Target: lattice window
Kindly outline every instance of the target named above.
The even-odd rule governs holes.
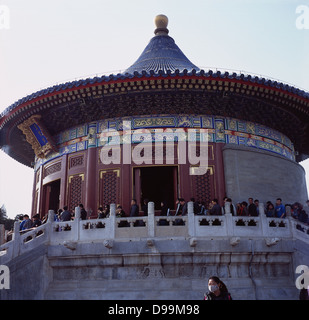
[[[51,174],[58,172],[61,170],[61,162],[57,162],[57,163],[51,165],[45,168],[44,167],[43,175],[43,179]]]
[[[82,203],[82,198],[83,186],[84,176],[85,175],[81,174],[80,175],[76,175],[72,176],[69,177],[69,186],[68,203],[69,209],[70,211],[74,211],[75,207]]]
[[[117,204],[119,203],[119,170],[104,170],[106,171],[101,171],[100,176],[100,204],[103,205],[114,203]]]
[[[70,160],[70,168],[78,166],[82,166],[84,163],[84,155],[79,155],[81,156],[71,157]]]
[[[193,192],[195,196],[195,200],[199,202],[205,202],[207,206],[210,203],[214,196],[213,171],[208,169],[207,173],[203,175],[194,175],[192,176],[193,182]]]

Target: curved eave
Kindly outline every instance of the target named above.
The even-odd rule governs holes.
[[[309,133],[308,129],[309,115],[309,94],[291,86],[262,78],[219,72],[197,70],[179,72],[178,69],[174,72],[152,71],[135,72],[131,74],[121,74],[98,77],[66,83],[41,90],[18,101],[5,110],[0,116],[0,146],[10,146],[7,153],[23,164],[30,166],[34,159],[34,152],[18,150],[22,148],[29,149],[30,145],[24,141],[22,132],[16,126],[35,114],[42,114],[53,111],[70,109],[74,106],[82,109],[81,104],[85,104],[84,112],[89,102],[104,105],[104,101],[114,96],[124,95],[145,94],[157,92],[186,92],[190,91],[221,96],[253,99],[267,103],[273,108],[281,108],[296,117],[304,130],[297,149],[299,153],[298,161],[303,160],[309,152]],[[67,128],[81,124],[73,117],[66,122]],[[92,119],[90,114],[88,120],[92,121],[100,119]],[[17,135],[21,134],[19,141]],[[57,130],[52,134],[58,134]],[[287,132],[281,132],[288,136]]]
[[[29,104],[48,97],[52,95],[84,88],[91,87],[92,85],[113,83],[114,82],[122,82],[134,81],[134,79],[148,78],[152,77],[156,78],[179,77],[193,76],[226,80],[227,81],[231,80],[242,81],[254,84],[265,86],[275,90],[278,89],[294,95],[298,98],[303,98],[308,101],[309,97],[309,93],[292,86],[283,83],[262,78],[256,76],[254,77],[242,74],[239,75],[235,73],[232,74],[228,72],[222,73],[220,71],[214,72],[210,70],[207,72],[203,70],[198,71],[194,70],[190,71],[184,70],[181,73],[179,70],[163,72],[162,70],[155,72],[152,70],[148,72],[144,71],[140,72],[129,73],[105,76],[90,78],[68,82],[44,89],[40,90],[17,101],[3,111],[0,115],[0,128],[5,117],[9,116],[14,112],[18,111],[19,107],[24,107]]]

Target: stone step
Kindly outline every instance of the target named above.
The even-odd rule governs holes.
[[[45,294],[45,299],[93,299],[116,300],[202,300],[207,288],[207,282],[199,279],[166,279],[162,278],[152,279],[147,278],[139,280],[78,280],[58,281],[54,280],[49,286]],[[250,278],[226,279],[222,278],[229,290],[234,300],[253,300],[257,299],[286,300],[294,300],[298,299],[298,292],[290,277],[254,279],[257,289]]]

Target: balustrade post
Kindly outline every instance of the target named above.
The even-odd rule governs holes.
[[[14,258],[18,256],[19,255],[20,247],[20,223],[19,221],[15,221],[14,226],[14,231],[12,239],[13,241],[13,253],[12,258]]]
[[[289,218],[291,217],[291,206],[288,205],[284,208],[286,208],[286,217]]]
[[[225,202],[224,206],[225,210],[225,214],[231,214],[231,208],[230,210],[231,203],[229,202]]]
[[[114,204],[110,204],[110,215],[108,219],[109,219],[109,224],[106,224],[107,227],[108,225],[109,230],[108,234],[109,234],[110,239],[114,239],[115,237],[116,221],[116,204],[112,203]]]
[[[225,224],[226,234],[228,236],[234,236],[234,222],[232,214],[229,212],[230,213],[225,213],[222,218],[223,218],[223,223],[225,220]]]
[[[259,203],[259,216],[267,216],[265,214],[265,210],[264,203]]]
[[[287,205],[286,207],[286,211],[287,227],[288,227],[290,231],[290,235],[294,238],[295,238],[295,231],[296,231],[294,227],[293,221],[294,219],[291,214],[291,206]]]
[[[269,231],[269,227],[267,217],[265,214],[265,212],[264,203],[259,203],[259,216],[261,224],[262,235],[264,236],[268,236]]]
[[[52,223],[54,222],[55,218],[55,212],[53,210],[49,210],[48,213],[48,217],[47,222],[48,226],[47,226],[45,231],[49,234],[47,235],[48,241],[50,241],[53,234],[53,232],[52,227],[53,229]]]
[[[14,224],[14,231],[12,239],[13,241],[13,250],[12,259],[18,256],[20,251],[20,234],[19,230],[20,226],[20,222],[19,221],[15,221]]]
[[[80,238],[80,221],[81,213],[81,209],[78,205],[78,207],[75,207],[75,213],[74,218],[73,229],[72,231],[74,232],[73,235],[74,238],[73,241],[78,241]]]
[[[148,230],[148,237],[154,237],[155,235],[155,209],[154,205],[155,206],[154,202],[149,202],[148,205],[148,224],[147,222]]]
[[[49,210],[48,213],[48,218],[47,223],[53,223],[55,218],[55,215],[54,210]]]
[[[19,221],[15,221],[14,223],[14,227],[13,240],[14,240],[19,237],[20,237],[20,223]]]
[[[223,218],[225,221],[226,227],[225,225],[226,231],[227,236],[234,236],[234,231],[233,220],[231,210],[231,203],[229,202],[225,202],[224,207],[225,214],[223,217]]]
[[[192,237],[195,236],[195,225],[194,208],[194,203],[191,201],[187,203],[188,215],[188,235]]]

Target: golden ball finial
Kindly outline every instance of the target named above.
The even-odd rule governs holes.
[[[157,28],[167,28],[168,22],[168,17],[162,14],[158,15],[157,15],[154,20],[155,24]]]
[[[158,15],[157,15],[154,20],[156,27],[155,34],[157,35],[168,34],[168,32],[169,32],[167,28],[168,22],[168,17],[162,14]]]

